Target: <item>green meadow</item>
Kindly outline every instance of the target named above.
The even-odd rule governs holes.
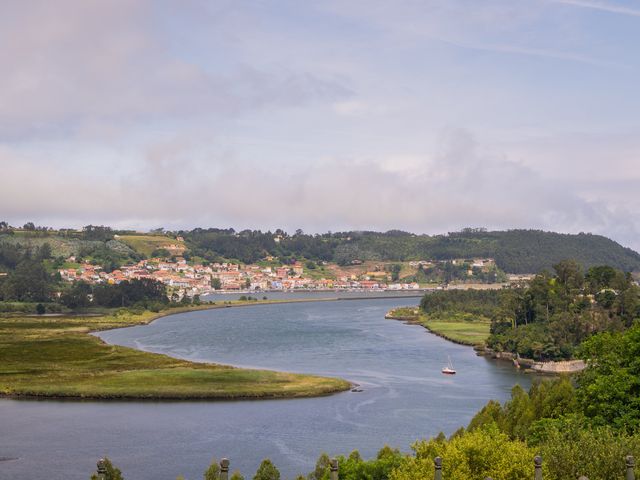
[[[0,395],[5,396],[152,399],[209,399],[303,397],[324,395],[348,389],[349,383],[340,379],[271,371],[244,369],[221,365],[189,362],[164,355],[145,352],[125,347],[109,345],[89,333],[93,331],[129,326],[147,323],[161,315],[147,312],[136,315],[128,311],[100,316],[18,317],[0,317]]]

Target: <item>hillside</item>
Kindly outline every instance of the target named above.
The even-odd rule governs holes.
[[[433,236],[394,231],[384,233],[372,232],[355,232],[329,233],[321,235],[306,235],[299,232],[290,236],[283,232],[242,231],[211,229],[205,230],[198,229],[188,232],[180,232],[192,252],[209,259],[221,258],[234,259],[250,263],[270,255],[282,258],[292,257],[333,262],[344,265],[357,261],[396,261],[485,257],[495,258],[499,268],[508,273],[535,273],[550,268],[562,259],[575,259],[586,268],[596,265],[609,265],[625,271],[640,271],[640,254],[603,236],[588,234],[563,234],[533,230],[516,230],[491,232],[472,230]]]
[[[377,232],[344,232],[309,235],[298,231],[292,236],[281,230],[273,232],[209,228],[186,231],[148,234],[114,231],[106,227],[92,227],[83,232],[55,231],[15,231],[0,233],[0,244],[37,248],[48,243],[53,257],[79,256],[111,267],[137,259],[152,256],[184,255],[188,258],[196,256],[211,261],[231,260],[246,263],[255,263],[269,256],[276,257],[282,262],[304,259],[320,262],[331,262],[344,266],[365,262],[396,262],[416,260],[443,260],[465,258],[494,258],[499,269],[508,273],[538,273],[565,259],[575,259],[585,268],[600,265],[608,265],[624,271],[640,272],[640,254],[603,236],[590,234],[563,234],[533,230],[485,231],[481,229],[468,229],[443,235],[418,235],[401,231]]]

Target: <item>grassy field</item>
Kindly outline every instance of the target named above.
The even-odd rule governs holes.
[[[468,345],[483,345],[490,334],[490,322],[481,320],[474,321],[456,320],[423,320],[423,325],[434,333],[457,343]]]
[[[348,389],[348,382],[338,379],[261,370],[249,370],[220,365],[194,363],[124,347],[108,345],[88,333],[92,331],[147,323],[159,315],[149,312],[138,315],[125,314],[94,317],[0,317],[0,395],[9,396],[75,397],[88,398],[139,398],[174,399],[207,398],[211,399],[301,397],[323,395]]]
[[[180,246],[184,249],[186,247],[183,241],[179,241],[174,238],[163,235],[150,235],[146,234],[144,235],[119,235],[118,240],[124,243],[139,253],[147,257],[149,257],[154,250],[167,247],[167,246],[172,245]]]
[[[452,313],[447,315],[429,316],[419,311],[417,307],[403,307],[392,310],[387,314],[387,318],[405,321],[409,323],[422,325],[433,333],[453,342],[472,346],[483,345],[489,336],[491,321],[487,318],[473,316],[469,314]]]

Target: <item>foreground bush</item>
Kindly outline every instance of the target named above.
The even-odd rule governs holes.
[[[489,477],[495,480],[528,480],[532,477],[533,459],[536,453],[524,443],[516,440],[510,440],[506,434],[500,432],[494,423],[470,432],[464,432],[447,441],[440,438],[420,441],[413,444],[412,448],[415,452],[415,457],[406,457],[390,476],[390,480],[429,480],[434,478],[434,458],[438,456],[443,459],[443,475],[448,480],[458,480],[481,479]]]

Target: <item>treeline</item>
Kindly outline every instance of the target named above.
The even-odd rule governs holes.
[[[102,267],[105,271],[109,272],[123,265],[140,260],[144,257],[123,243],[116,240],[114,235],[125,232],[112,230],[111,227],[87,225],[80,231],[65,229],[52,230],[47,227],[34,226],[17,231],[11,227],[1,227],[5,222],[0,222],[0,272],[7,271],[7,264],[3,264],[2,256],[14,257],[28,251],[33,253],[40,249],[47,249],[52,268],[61,268],[65,263],[66,256],[74,256],[77,262],[85,261]]]
[[[169,303],[165,286],[161,283],[151,279],[134,279],[114,284],[102,284],[92,285],[82,282],[76,282],[63,292],[59,300],[61,304],[73,310],[91,307],[104,307],[108,308],[125,307],[137,307],[157,311]]]
[[[635,284],[630,275],[608,266],[592,267],[585,273],[576,261],[562,261],[554,266],[554,273],[544,272],[536,276],[526,289],[500,292],[500,305],[493,318],[488,346],[497,350],[510,351],[525,357],[544,360],[549,359],[572,358],[580,344],[595,333],[622,331],[631,326],[635,319],[640,318],[640,288]]]
[[[574,258],[585,268],[605,264],[624,271],[640,271],[640,254],[603,236],[582,233],[575,235],[531,230],[487,231],[483,229],[464,229],[460,232],[451,232],[446,235],[418,235],[397,230],[385,232],[356,231],[318,234],[310,235],[298,230],[292,235],[280,229],[273,231],[221,229],[217,228],[198,228],[188,231],[167,232],[159,228],[152,233],[184,237],[188,247],[187,256],[197,256],[209,261],[235,260],[245,263],[254,263],[269,256],[276,257],[284,263],[302,259],[318,262],[333,262],[343,265],[366,261],[448,260],[456,258],[494,258],[499,269],[508,273],[537,273],[567,258]],[[57,237],[100,242],[117,251],[114,235],[134,233],[126,230],[114,230],[107,226],[86,225],[81,231],[34,226],[31,221],[18,231],[4,222],[0,222],[0,235],[19,235],[24,238]],[[102,257],[109,257],[103,252],[98,252]],[[105,263],[112,259],[106,258]]]
[[[59,279],[46,268],[45,262],[51,259],[51,248],[46,244],[41,247],[30,249],[17,245],[0,242],[0,272],[4,273],[0,278],[0,301],[33,302],[45,302],[50,300],[54,287]]]
[[[345,232],[308,235],[299,230],[292,236],[281,230],[273,232],[262,232],[258,230],[246,230],[238,232],[232,229],[196,229],[177,233],[185,238],[192,253],[212,261],[223,259],[235,259],[250,264],[271,255],[282,259],[304,258],[316,261],[330,261],[345,265],[358,261],[402,261],[428,259],[440,260],[481,257],[495,258],[498,268],[509,273],[536,273],[546,269],[566,258],[574,258],[584,267],[606,264],[625,271],[640,271],[640,255],[632,250],[602,236],[587,234],[570,235],[532,230],[514,230],[498,232],[487,232],[480,229],[473,229],[436,236],[420,235],[397,231],[381,232]]]
[[[503,292],[494,290],[442,290],[429,293],[422,297],[420,304],[420,308],[425,314],[435,317],[449,316],[453,313],[463,313],[485,317],[491,319],[495,317],[496,313],[500,306]]]
[[[35,247],[5,242],[0,242],[0,285],[0,310],[13,311],[17,309],[23,311],[25,306],[40,313],[47,311],[58,312],[63,307],[74,310],[90,307],[130,307],[134,306],[157,310],[168,303],[166,287],[161,283],[148,279],[125,281],[115,285],[107,284],[91,285],[81,282],[70,283],[62,281],[57,271],[63,263],[65,259],[53,257],[51,248],[48,243]],[[102,258],[106,261],[115,262],[113,257],[99,257],[100,253],[92,250],[93,258]]]
[[[105,241],[112,240],[115,235],[132,234],[136,232],[127,230],[115,230],[108,226],[100,225],[87,225],[78,230],[76,229],[62,228],[55,229],[51,227],[34,225],[34,222],[27,222],[21,227],[12,226],[7,221],[0,221],[0,234],[11,235],[20,234],[23,238],[36,237],[59,236],[67,238],[76,238],[85,240],[100,241]]]
[[[573,357],[579,344],[596,333],[625,331],[640,315],[640,290],[629,274],[608,266],[592,267],[585,272],[577,261],[567,260],[554,265],[554,273],[545,271],[535,276],[528,287],[486,291],[466,291],[454,290],[434,292],[423,297],[421,307],[426,314],[434,316],[453,316],[460,313],[484,317],[491,320],[491,334],[486,345],[496,350],[517,353],[523,357],[544,360],[564,359]]]

